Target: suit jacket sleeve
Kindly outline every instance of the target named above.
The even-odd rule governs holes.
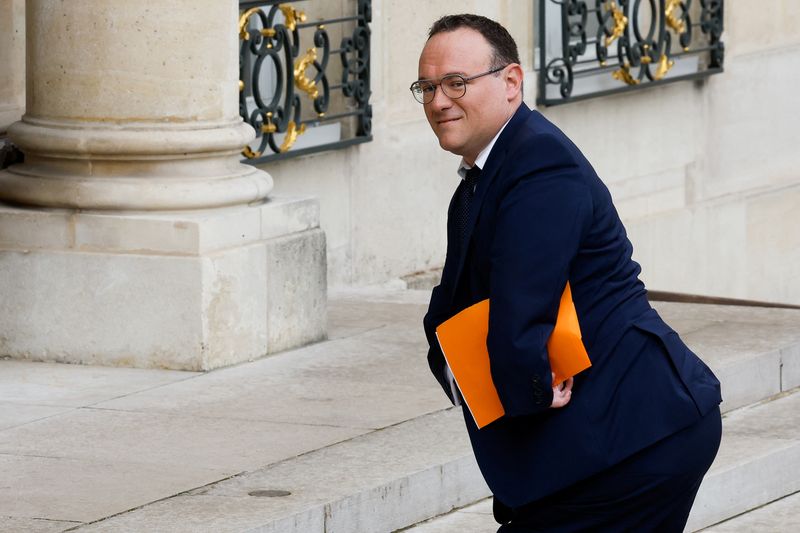
[[[561,139],[549,134],[539,134],[510,153],[504,166],[502,180],[507,190],[500,198],[490,255],[490,312],[487,345],[490,356],[492,376],[507,416],[528,415],[547,410],[552,402],[551,373],[546,345],[555,323],[561,295],[568,280],[570,266],[592,221],[592,199],[582,169],[571,149]]]

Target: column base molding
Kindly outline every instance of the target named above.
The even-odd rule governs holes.
[[[239,119],[214,123],[105,123],[39,119],[27,116],[9,128],[9,137],[25,155],[25,163],[11,167],[0,174],[0,200],[11,203],[42,207],[97,210],[157,211],[212,208],[252,203],[264,200],[273,188],[272,178],[266,172],[240,162],[240,152],[253,136],[252,128]]]

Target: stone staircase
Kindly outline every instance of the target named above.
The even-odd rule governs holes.
[[[440,531],[495,531],[487,502],[468,507],[490,496],[474,461],[459,409],[447,408],[425,413],[292,458],[175,495],[105,519],[73,528],[79,531],[188,531],[298,533],[368,533],[389,532],[408,528],[416,533]],[[687,530],[705,528],[800,491],[800,311],[673,303],[661,303],[654,306],[715,371],[723,383],[723,440],[719,454],[700,490]],[[375,335],[375,350],[381,350],[381,342],[393,342],[413,329],[393,335]],[[408,353],[396,365],[422,363],[421,355]],[[340,322],[355,331],[360,327],[357,313]],[[392,383],[395,366],[373,378]],[[422,312],[425,297],[421,290],[415,303]],[[363,316],[377,311],[362,308]],[[370,295],[359,295],[362,301],[370,300]]]

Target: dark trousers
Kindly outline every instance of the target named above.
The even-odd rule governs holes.
[[[497,533],[556,532],[560,533],[585,531],[678,533],[683,531],[700,484],[718,451],[721,437],[721,419],[719,409],[714,409],[693,425],[660,441],[607,470],[542,499],[512,510],[495,499],[494,506],[495,519],[502,525]]]

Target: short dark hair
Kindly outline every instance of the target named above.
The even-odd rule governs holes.
[[[461,28],[468,28],[476,31],[484,37],[493,50],[493,55],[490,68],[498,68],[513,63],[520,63],[517,45],[513,38],[503,26],[496,22],[483,16],[471,14],[458,14],[441,17],[433,24],[429,31],[428,39],[439,33],[454,31]]]

